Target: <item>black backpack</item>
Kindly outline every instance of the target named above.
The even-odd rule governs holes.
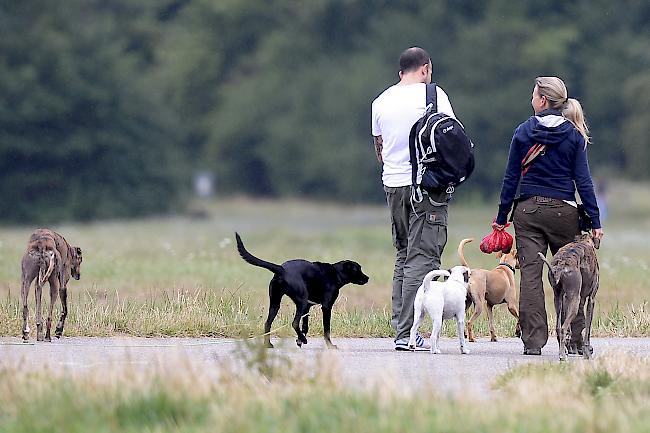
[[[425,113],[411,128],[409,139],[410,160],[412,167],[413,198],[417,203],[422,200],[422,189],[437,194],[447,192],[449,199],[457,186],[466,181],[474,170],[473,144],[466,134],[463,126],[459,121],[444,113],[437,112],[437,98],[436,83],[426,84],[426,101],[427,107]]]

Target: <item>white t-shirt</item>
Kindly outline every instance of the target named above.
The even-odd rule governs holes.
[[[423,82],[406,85],[397,84],[388,88],[372,102],[372,136],[382,136],[383,142],[382,156],[383,162],[382,180],[384,185],[390,187],[398,187],[412,185],[409,146],[409,136],[411,128],[416,121],[424,114],[426,106],[426,86]],[[442,88],[436,85],[437,93],[437,110],[456,118],[448,97]]]

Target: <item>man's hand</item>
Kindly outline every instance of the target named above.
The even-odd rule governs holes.
[[[373,136],[376,155],[377,156],[377,160],[381,163],[383,163],[382,154],[383,144],[383,140],[382,136]]]

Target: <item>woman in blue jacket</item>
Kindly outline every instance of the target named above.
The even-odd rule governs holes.
[[[575,238],[580,233],[577,207],[575,199],[576,189],[592,222],[592,235],[600,239],[603,235],[594,189],[587,158],[587,145],[590,141],[587,127],[581,105],[576,99],[568,98],[566,86],[562,80],[556,77],[537,77],[531,102],[535,114],[516,128],[510,147],[508,162],[502,185],[499,209],[493,227],[502,230],[507,222],[508,214],[516,202],[513,218],[518,257],[521,268],[520,299],[520,321],[525,355],[539,355],[548,338],[548,327],[542,278],[543,264],[537,253],[546,254],[549,246],[552,254]],[[582,347],[582,331],[584,327],[584,312],[580,310],[572,325],[569,353],[577,353]]]

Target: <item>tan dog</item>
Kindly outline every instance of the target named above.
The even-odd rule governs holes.
[[[37,229],[31,236],[28,243],[27,249],[22,258],[22,271],[21,296],[23,319],[22,335],[25,342],[29,340],[28,311],[27,299],[32,281],[36,279],[35,295],[36,299],[36,311],[37,341],[51,341],[50,331],[52,322],[53,309],[57,296],[60,295],[63,309],[55,333],[57,338],[61,337],[67,315],[67,284],[71,276],[79,281],[82,258],[81,248],[73,247],[59,234],[49,229]],[[46,326],[46,332],[44,338],[41,308],[41,299],[44,282],[49,282],[50,294],[50,303]]]
[[[467,325],[468,338],[470,342],[475,342],[472,326],[474,322],[482,313],[483,305],[487,304],[487,311],[491,341],[497,341],[493,320],[493,306],[499,304],[506,303],[509,311],[517,320],[516,336],[520,335],[520,330],[515,279],[515,269],[519,268],[516,251],[514,247],[508,254],[496,253],[500,263],[492,270],[480,269],[471,269],[470,282],[468,293],[468,299],[466,303],[466,309],[473,303],[475,310]],[[463,253],[463,248],[465,244],[473,241],[473,239],[464,239],[459,243],[458,252],[462,266],[469,267]]]

